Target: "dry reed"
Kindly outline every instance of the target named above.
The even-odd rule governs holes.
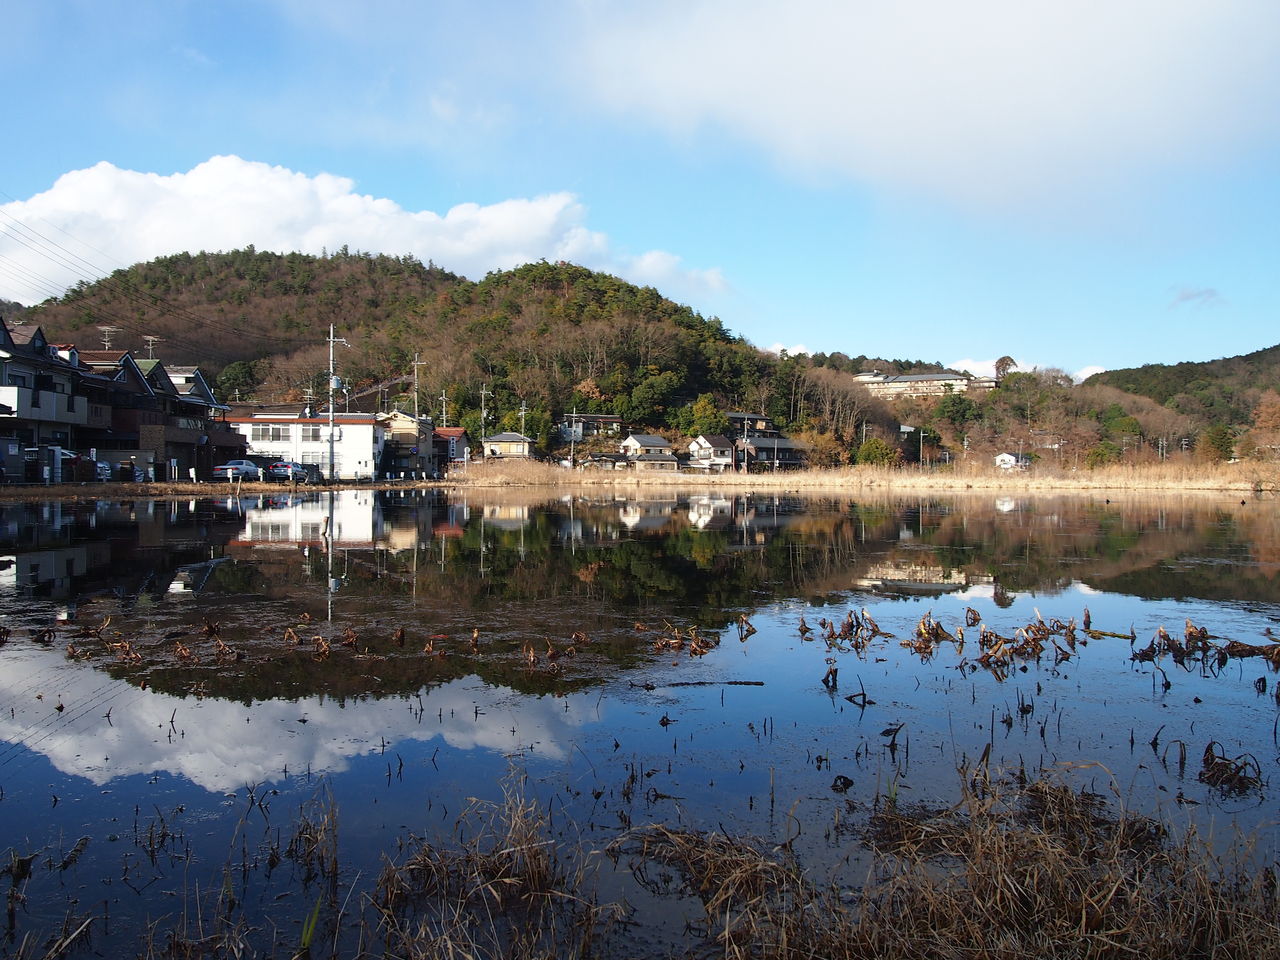
[[[817,886],[787,852],[718,836],[653,826],[629,832],[613,846],[643,879],[648,863],[679,872],[705,907],[705,933],[724,957],[778,958],[981,958],[1023,960],[1027,957],[1280,957],[1274,870],[1246,866],[1243,852],[1235,859],[1221,858],[1194,832],[1172,843],[1158,824],[1130,815],[1104,816],[1100,799],[1053,782],[1037,781],[1025,787],[970,785],[958,806],[938,814],[912,814],[889,804],[868,825],[874,864],[862,887]]]
[[[603,908],[583,894],[589,887],[585,865],[562,859],[561,849],[550,833],[548,817],[524,794],[522,781],[510,780],[504,786],[504,801],[497,804],[473,800],[458,822],[456,843],[446,847],[426,842],[402,865],[387,865],[379,879],[373,904],[381,918],[382,935],[396,956],[412,959],[501,957],[516,960],[593,957],[598,936],[616,914],[614,908]]]

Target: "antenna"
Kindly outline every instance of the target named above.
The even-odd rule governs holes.
[[[159,342],[165,342],[164,338],[148,335],[144,335],[143,338],[147,345],[148,353],[148,359],[154,359],[154,352],[155,344]]]
[[[115,334],[119,332],[121,328],[117,326],[105,325],[101,325],[97,327],[102,334],[103,350],[112,350],[112,340]]]

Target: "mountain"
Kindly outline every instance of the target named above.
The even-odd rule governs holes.
[[[85,283],[27,311],[26,322],[39,323],[51,340],[96,349],[103,342],[176,364],[200,364],[227,399],[291,400],[326,392],[330,325],[345,344],[335,347],[336,366],[353,407],[388,401],[407,406],[416,371],[422,407],[438,412],[444,394],[452,424],[478,418],[482,389],[501,429],[518,429],[521,404],[528,410],[525,431],[535,437],[549,429],[550,418],[570,411],[618,413],[629,424],[707,429],[723,426],[715,412],[738,408],[766,412],[782,425],[796,425],[807,416],[805,372],[817,366],[848,367],[849,357],[777,357],[730,333],[717,318],[706,318],[656,292],[574,264],[537,262],[472,281],[416,259],[340,250],[320,256],[272,253],[249,248],[238,251],[171,255],[117,271],[99,282]],[[871,367],[906,372],[940,368],[937,364],[857,358]],[[824,408],[866,418],[862,406],[833,403],[830,377],[823,381]]]
[[[1200,421],[1237,425],[1249,424],[1261,393],[1280,384],[1280,344],[1244,355],[1201,362],[1185,362],[1174,364],[1150,364],[1135,368],[1112,370],[1093,375],[1083,382],[1087,385],[1104,384],[1131,393],[1148,397],[1171,409]]]

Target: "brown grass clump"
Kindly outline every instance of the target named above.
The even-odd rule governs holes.
[[[983,958],[1017,960],[1041,956],[1084,958],[1139,956],[1154,958],[1279,957],[1280,939],[1274,871],[1220,858],[1194,833],[1170,843],[1162,827],[1139,816],[1107,816],[1101,798],[1041,779],[1025,786],[967,790],[961,804],[942,813],[912,815],[890,803],[869,825],[873,865],[862,889],[815,884],[787,851],[711,835],[652,826],[632,831],[614,845],[642,879],[653,864],[677,872],[705,906],[705,934],[726,957],[781,958]]]
[[[576,958],[593,956],[596,937],[615,913],[586,898],[586,867],[562,860],[545,814],[523,794],[521,783],[507,783],[502,804],[473,801],[457,823],[457,843],[447,848],[426,842],[402,865],[388,864],[379,879],[373,903],[394,956],[410,959],[500,957],[516,960],[539,958]]]

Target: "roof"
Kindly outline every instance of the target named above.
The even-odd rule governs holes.
[[[466,435],[466,429],[462,427],[436,427],[433,434],[446,438],[453,437],[460,438]]]
[[[733,441],[723,435],[707,435],[703,434],[698,436],[694,441],[701,440],[706,444],[714,448],[727,447],[733,446]]]
[[[654,435],[638,434],[631,434],[622,442],[633,441],[642,446],[652,446],[669,447],[670,443],[662,437]]]
[[[526,437],[518,433],[510,432],[504,432],[484,438],[483,442],[495,442],[532,443],[531,438]]]
[[[671,454],[642,454],[634,458],[636,461],[652,462],[678,462],[676,457]]]

